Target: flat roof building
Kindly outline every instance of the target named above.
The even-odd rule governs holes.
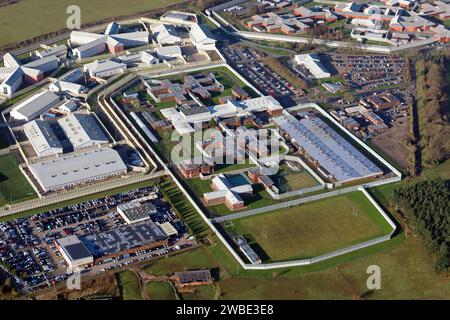
[[[56,121],[33,120],[27,123],[23,126],[24,131],[34,150],[37,156],[41,157],[63,153],[67,149],[70,144],[66,138],[64,133]]]
[[[105,148],[78,154],[73,154],[68,156],[64,156],[51,160],[32,164],[28,167],[35,178],[41,187],[45,192],[68,188],[79,184],[91,182],[123,174],[127,172],[127,167],[120,156],[118,152],[110,148]]]
[[[55,242],[64,259],[68,265],[72,270],[83,267],[87,265],[92,265],[94,261],[92,255],[84,244],[80,240],[77,236],[72,235],[68,237],[57,239]]]
[[[156,213],[156,209],[154,205],[150,202],[143,202],[143,199],[137,199],[117,206],[117,211],[120,215],[128,224],[140,222],[150,219],[150,215]]]
[[[95,145],[105,144],[109,142],[109,138],[94,115],[90,114],[71,113],[71,114],[58,120],[59,124],[72,144],[74,149],[89,147]]]
[[[135,252],[140,250],[156,248],[166,244],[168,240],[166,236],[163,232],[152,220],[148,219],[148,220],[141,222],[123,226],[107,231],[83,236],[79,238],[93,255],[96,260],[103,260]]]

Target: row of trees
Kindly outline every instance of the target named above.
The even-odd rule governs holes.
[[[278,59],[274,57],[270,56],[265,56],[262,60],[270,69],[284,78],[288,81],[293,85],[298,88],[305,90],[309,87],[308,83],[302,79],[299,78],[287,67]]]
[[[439,178],[428,180],[422,179],[410,184],[405,184],[395,189],[393,195],[393,202],[397,208],[405,214],[409,224],[416,232],[420,234],[426,247],[436,258],[435,266],[437,271],[448,271],[450,267],[450,205],[448,200],[450,197],[450,181]]]
[[[424,69],[417,76],[417,82],[420,87],[417,91],[422,93],[419,103],[419,115],[422,120],[421,131],[421,142],[423,162],[427,165],[432,166],[439,164],[450,158],[450,135],[449,112],[448,87],[450,84],[446,80],[446,76],[450,63],[450,51],[443,55],[431,55],[418,63]]]

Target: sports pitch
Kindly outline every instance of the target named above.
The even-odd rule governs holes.
[[[312,202],[296,207],[289,208],[245,218],[234,220],[227,223],[225,229],[230,232],[244,235],[251,245],[264,261],[279,261],[308,258],[316,256],[378,237],[389,233],[392,229],[372,204],[360,191]]]

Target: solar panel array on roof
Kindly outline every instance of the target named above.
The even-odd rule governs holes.
[[[382,170],[371,161],[329,126],[321,119],[317,117],[309,118],[305,118],[298,120],[293,116],[289,114],[274,118],[275,123],[288,133],[293,140],[299,145],[324,168],[339,181],[343,182],[372,176],[382,174]]]
[[[147,220],[143,222],[132,224],[107,231],[80,237],[80,239],[94,256],[96,258],[106,256],[117,253],[136,248],[156,242],[167,239],[166,235],[162,231],[152,220]]]

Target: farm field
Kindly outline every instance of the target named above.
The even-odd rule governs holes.
[[[255,250],[263,260],[276,261],[305,258],[312,257],[387,234],[391,231],[391,227],[383,219],[376,209],[361,192],[353,192],[348,194],[308,203],[300,206],[240,219],[234,220],[226,226],[228,231],[245,236]]]
[[[14,203],[15,202],[27,200],[36,197],[35,191],[23,175],[18,166],[15,159],[11,155],[0,156],[0,207],[10,202]]]
[[[157,0],[148,1],[134,0],[110,0],[107,4],[103,1],[95,0],[79,0],[75,1],[63,0],[48,0],[44,1],[34,0],[21,0],[14,4],[2,7],[0,11],[0,46],[10,43],[32,38],[36,36],[65,28],[68,16],[65,11],[69,5],[75,4],[79,6],[81,10],[81,23],[83,24],[100,20],[111,17],[122,16],[162,8],[170,4],[182,3],[186,0],[173,0],[169,1]]]

